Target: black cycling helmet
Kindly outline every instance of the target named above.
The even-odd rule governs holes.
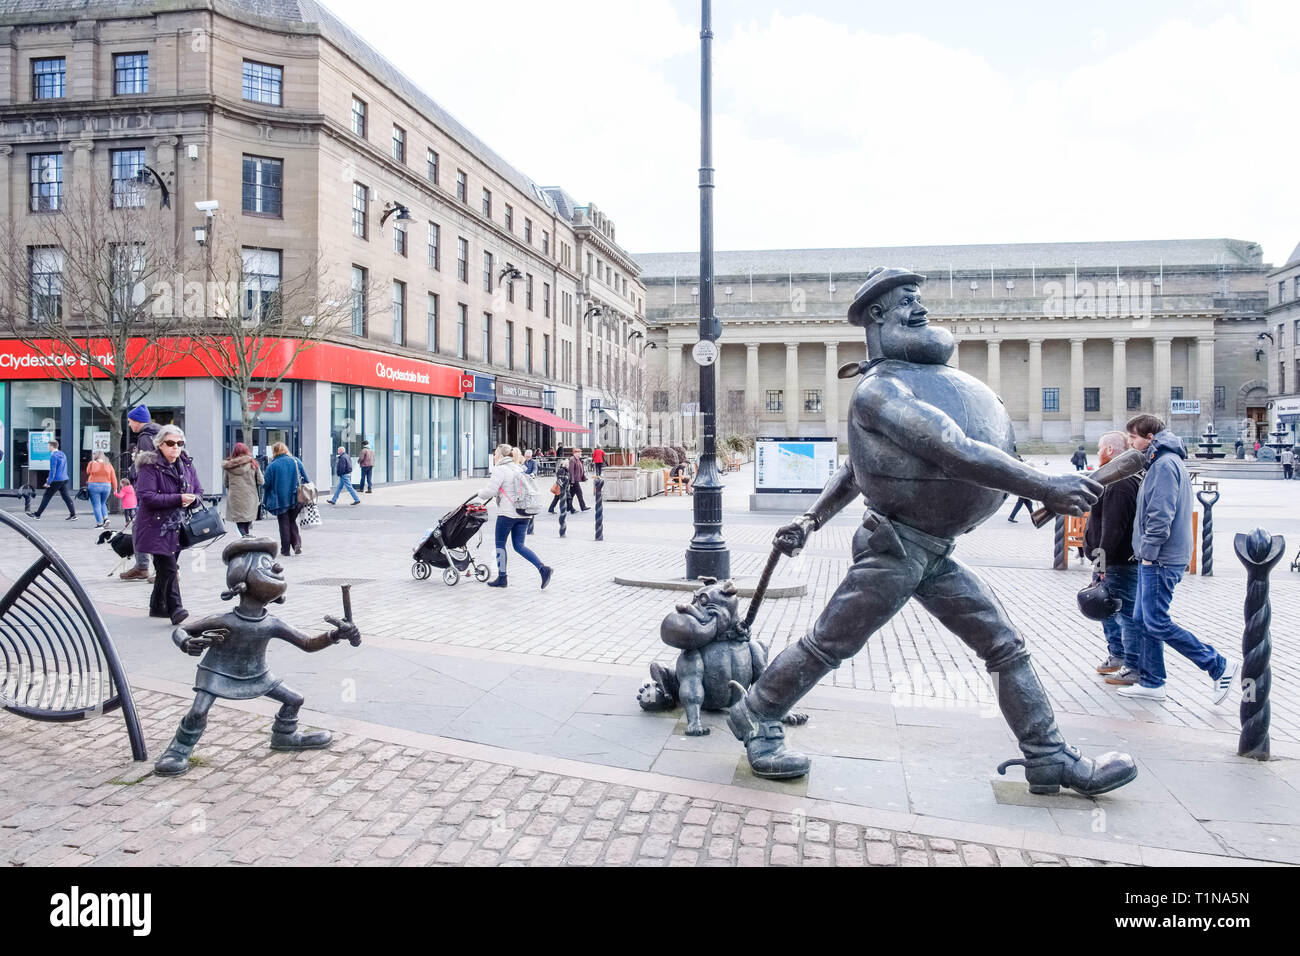
[[[1077,598],[1080,610],[1084,616],[1092,620],[1101,621],[1110,617],[1121,609],[1122,603],[1120,599],[1111,594],[1105,580],[1101,579],[1080,590],[1077,594]]]

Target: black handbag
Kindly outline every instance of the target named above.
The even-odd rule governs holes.
[[[180,531],[180,543],[183,550],[209,544],[228,532],[216,508],[208,508],[199,497],[194,505],[183,515]]]

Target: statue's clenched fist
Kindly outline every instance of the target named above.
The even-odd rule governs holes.
[[[334,630],[330,633],[330,637],[334,643],[347,639],[352,646],[359,646],[361,642],[361,636],[359,630],[353,622],[332,617],[325,616],[326,622],[334,625]]]
[[[1081,474],[1055,476],[1048,480],[1048,492],[1042,496],[1044,505],[1054,513],[1080,516],[1091,509],[1103,491],[1103,486]]]
[[[815,529],[814,520],[805,514],[779,529],[774,537],[773,546],[783,554],[792,557],[798,555],[806,544],[808,535]]]

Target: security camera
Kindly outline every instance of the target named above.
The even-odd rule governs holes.
[[[216,200],[205,200],[203,201],[198,201],[194,203],[196,209],[207,214],[210,217],[219,207],[219,202]]]

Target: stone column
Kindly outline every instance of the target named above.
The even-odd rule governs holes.
[[[799,435],[799,418],[801,406],[799,402],[798,343],[786,343],[786,368],[784,397],[785,401],[785,419],[787,435],[793,437]]]
[[[747,404],[757,403],[762,407],[762,399],[760,395],[759,372],[759,343],[746,343],[747,354],[746,359],[746,372],[745,383]]]
[[[94,174],[93,161],[94,142],[88,139],[83,140],[74,140],[69,143],[71,154],[71,162],[65,170],[64,204],[74,197],[83,197],[89,195]]]
[[[823,409],[825,416],[826,432],[827,436],[838,436],[838,414],[838,342],[827,342],[825,346],[825,385],[823,397]]]
[[[1126,339],[1121,337],[1113,339],[1112,374],[1112,429],[1125,431],[1128,417],[1127,398]]]
[[[1171,337],[1157,337],[1154,342],[1154,395],[1152,399],[1144,403],[1149,411],[1165,420],[1166,425],[1170,424],[1171,366]]]
[[[20,208],[15,201],[16,197],[20,203],[25,196],[22,192],[15,194],[11,192],[13,147],[7,144],[0,145],[0,217],[7,219],[20,217],[23,213],[25,207]]]
[[[1214,396],[1215,375],[1214,366],[1214,340],[1212,335],[1196,337],[1197,366],[1197,377],[1195,387],[1195,395],[1201,401],[1200,423],[1213,422],[1215,417]]]
[[[948,365],[955,369],[960,369],[960,343],[954,339],[954,348],[950,359]]]
[[[1000,394],[1000,340],[991,338],[986,341],[987,353],[987,386],[996,394]]]
[[[1071,338],[1071,350],[1070,394],[1069,399],[1071,438],[1081,440],[1084,436],[1084,338]]]
[[[1028,416],[1029,420],[1029,438],[1042,441],[1043,433],[1042,402],[1042,338],[1030,338],[1029,344]]]

